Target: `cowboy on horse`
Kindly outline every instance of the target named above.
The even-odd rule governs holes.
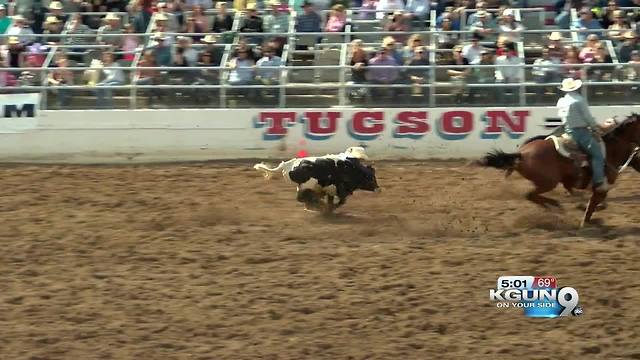
[[[608,189],[607,181],[605,181],[605,159],[604,148],[593,133],[603,134],[612,126],[608,125],[599,125],[591,114],[587,101],[578,91],[582,85],[582,81],[569,78],[563,80],[560,89],[567,94],[557,101],[558,115],[561,119],[564,126],[565,131],[585,153],[590,155],[593,189],[598,192],[606,192]]]
[[[489,153],[474,163],[478,165],[505,170],[507,176],[515,171],[533,183],[534,189],[527,193],[526,198],[530,201],[544,207],[561,207],[558,201],[543,195],[552,190],[560,183],[571,193],[574,188],[586,189],[588,185],[588,177],[592,174],[593,191],[582,220],[581,226],[590,221],[597,206],[605,201],[609,184],[614,184],[620,172],[630,165],[640,172],[640,114],[633,113],[621,122],[616,123],[615,119],[608,120],[614,123],[610,125],[599,125],[592,116],[586,101],[577,91],[583,85],[580,80],[564,79],[561,89],[567,94],[558,101],[558,110],[566,132],[561,136],[557,134],[537,136],[526,141],[517,152],[509,153],[498,150]],[[576,166],[575,147],[590,154],[592,168],[589,174],[582,165]],[[602,134],[602,142],[598,140]],[[583,159],[585,156],[576,156]]]

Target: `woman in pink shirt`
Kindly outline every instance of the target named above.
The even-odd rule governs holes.
[[[564,78],[582,79],[582,67],[578,66],[568,66],[569,65],[580,64],[578,56],[578,50],[574,47],[569,47],[566,52],[565,58],[563,62],[567,66],[563,67]]]
[[[346,25],[346,14],[345,7],[341,4],[335,4],[331,9],[331,13],[326,24],[325,29],[326,32],[343,32]]]
[[[592,63],[595,54],[597,46],[600,44],[599,39],[597,34],[591,34],[587,36],[587,40],[583,48],[580,52],[578,57],[582,63]]]
[[[122,50],[124,53],[123,60],[128,61],[133,61],[135,57],[136,50],[140,43],[140,39],[136,35],[132,35],[135,31],[133,24],[130,23],[124,26],[125,34],[123,37]]]

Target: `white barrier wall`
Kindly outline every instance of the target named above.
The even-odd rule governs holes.
[[[240,110],[219,109],[201,110],[151,110],[35,111],[31,114],[17,106],[7,111],[7,102],[0,123],[0,161],[76,162],[81,163],[116,162],[179,161],[248,158],[266,158],[281,159],[293,157],[302,150],[312,154],[336,153],[354,145],[363,144],[373,159],[475,158],[494,147],[513,152],[526,138],[547,133],[558,123],[555,108],[532,108],[386,109],[344,109]],[[624,117],[633,111],[640,112],[640,107],[593,107],[593,113],[597,118],[603,120],[614,115]]]

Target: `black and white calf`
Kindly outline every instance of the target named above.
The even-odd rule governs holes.
[[[277,168],[269,168],[263,164],[256,164],[254,168],[264,173],[266,178],[270,178],[273,174],[281,171],[284,177],[290,181],[298,184],[297,195],[297,200],[305,203],[305,207],[309,209],[317,209],[321,207],[323,197],[327,197],[326,210],[330,211],[344,204],[348,196],[358,189],[369,191],[380,191],[373,167],[363,165],[359,160],[367,158],[363,148],[357,147],[351,147],[344,153],[336,155],[328,155],[320,157],[310,157],[293,159],[283,162]],[[334,205],[334,197],[338,197],[338,203]]]

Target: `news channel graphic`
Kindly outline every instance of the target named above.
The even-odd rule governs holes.
[[[525,316],[536,318],[552,318],[570,316],[579,316],[584,312],[579,305],[579,296],[577,291],[572,287],[559,287],[557,279],[553,276],[500,276],[497,281],[496,289],[490,289],[490,300],[496,302],[496,307],[501,308],[512,308],[523,309]]]

